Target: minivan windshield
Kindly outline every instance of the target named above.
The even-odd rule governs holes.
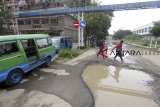
[[[54,44],[59,44],[60,43],[60,39],[54,38],[52,38],[53,45]]]

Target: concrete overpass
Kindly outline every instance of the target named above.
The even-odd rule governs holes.
[[[72,14],[70,13],[86,12],[90,12],[107,11],[119,11],[132,10],[147,9],[160,8],[160,1],[149,1],[147,2],[141,2],[131,3],[119,4],[107,5],[91,6],[80,7],[70,8],[62,8],[56,9],[58,8],[54,9],[56,8],[44,9],[32,10],[21,12],[13,13],[18,17],[30,17],[35,16],[50,15],[63,14],[68,13]]]

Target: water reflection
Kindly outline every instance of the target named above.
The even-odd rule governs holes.
[[[158,107],[154,101],[152,99],[152,92],[151,87],[150,87],[145,84],[149,81],[152,81],[152,77],[150,75],[146,74],[143,72],[135,70],[131,70],[122,68],[120,65],[114,66],[110,66],[108,67],[103,65],[97,64],[89,66],[84,70],[83,77],[87,85],[88,85],[92,92],[95,98],[96,102],[96,107],[107,107],[105,106],[114,107],[132,107],[132,105],[134,105],[133,107],[137,106],[138,107],[143,107],[141,106],[150,107]],[[127,101],[128,105],[127,103],[125,106],[125,101]],[[128,103],[129,104],[133,104],[129,106]]]
[[[115,67],[116,71],[115,69],[114,74],[113,76],[111,73],[109,74],[113,77],[111,78],[114,78],[118,84],[119,82],[119,74],[122,68],[119,66]]]

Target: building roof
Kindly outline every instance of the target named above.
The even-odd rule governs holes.
[[[0,36],[0,41],[6,41],[17,40],[30,39],[35,39],[38,38],[36,39],[41,38],[45,38],[49,36],[50,35],[44,34],[21,34],[19,35],[12,35]]]
[[[153,21],[152,23],[146,24],[142,26],[138,27],[132,30],[134,31],[146,28],[153,27],[154,25]]]

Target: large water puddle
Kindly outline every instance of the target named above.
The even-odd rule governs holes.
[[[152,77],[149,75],[141,71],[125,69],[120,66],[110,66],[108,67],[103,65],[97,64],[89,66],[84,70],[83,77],[84,80],[91,90],[94,96],[95,100],[96,107],[107,107],[105,106],[112,107],[158,107],[154,101],[152,99],[152,93],[151,86],[150,88],[147,84],[148,81],[153,81]]]

